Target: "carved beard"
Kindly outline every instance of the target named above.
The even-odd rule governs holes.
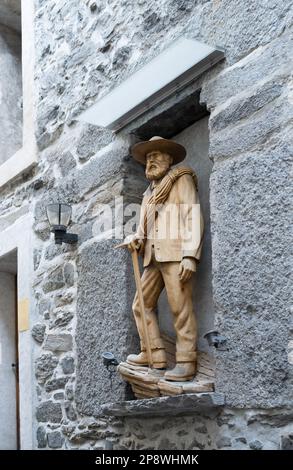
[[[159,163],[147,163],[146,168],[146,172],[145,170],[146,177],[149,181],[158,180],[159,180],[165,176],[169,169],[170,165],[168,162],[161,162]]]

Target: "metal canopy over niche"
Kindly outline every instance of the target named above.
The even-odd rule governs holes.
[[[221,60],[224,56],[223,51],[192,39],[181,38],[174,43],[115,88],[79,116],[77,120],[118,131],[145,112],[186,86],[205,71]]]

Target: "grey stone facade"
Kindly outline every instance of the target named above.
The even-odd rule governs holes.
[[[292,3],[284,0],[266,2],[231,0],[215,1],[203,0],[191,1],[71,0],[35,0],[35,37],[36,133],[39,161],[35,167],[0,189],[0,231],[4,230],[27,212],[33,215],[34,271],[32,281],[35,311],[31,332],[33,340],[35,408],[34,425],[34,447],[55,449],[80,448],[97,449],[112,445],[116,449],[274,449],[292,447],[292,364],[288,360],[290,335],[293,331],[289,311],[289,214],[288,177],[292,128],[292,46],[290,32],[292,17]],[[210,278],[216,327],[227,339],[227,351],[216,351],[217,375],[216,391],[225,394],[226,406],[209,412],[198,412],[192,416],[144,418],[126,416],[122,418],[102,416],[101,404],[131,399],[131,390],[115,375],[111,378],[101,360],[101,352],[111,349],[119,359],[137,347],[137,337],[131,314],[131,304],[134,288],[129,256],[112,248],[116,240],[96,240],[94,230],[99,203],[114,203],[114,199],[123,196],[126,202],[138,202],[145,187],[142,169],[129,158],[129,146],[140,132],[165,111],[172,110],[181,96],[176,96],[147,113],[118,134],[76,122],[76,116],[135,70],[152,58],[182,34],[209,44],[221,46],[225,51],[225,60],[199,78],[190,88],[182,92],[182,100],[200,88],[200,100],[209,112],[209,157],[213,163],[210,183],[211,243],[212,254]],[[54,245],[45,214],[45,205],[59,200],[73,206],[73,223],[70,230],[79,234],[79,245]]]

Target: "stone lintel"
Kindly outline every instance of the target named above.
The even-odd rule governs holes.
[[[224,406],[225,402],[225,397],[222,393],[212,392],[207,392],[205,393],[194,393],[163,397],[158,397],[149,399],[133,400],[114,403],[107,403],[101,406],[101,412],[103,415],[114,416],[142,416],[147,417],[162,416],[172,416],[193,413],[191,414],[201,413],[210,409]]]

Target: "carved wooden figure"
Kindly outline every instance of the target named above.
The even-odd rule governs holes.
[[[158,137],[153,137],[148,141],[135,144],[131,149],[132,157],[146,166],[145,172],[150,184],[143,197],[139,227],[136,234],[124,242],[132,253],[137,290],[133,304],[133,312],[140,338],[141,350],[139,354],[130,354],[125,363],[121,363],[118,369],[125,380],[130,382],[137,397],[165,395],[172,393],[182,393],[183,389],[178,383],[193,381],[189,387],[190,391],[211,391],[213,386],[213,367],[209,358],[201,354],[201,362],[209,365],[207,376],[199,375],[197,383],[195,377],[198,357],[196,341],[197,329],[192,300],[192,277],[201,253],[203,234],[203,221],[199,204],[196,175],[190,168],[173,166],[184,160],[186,153],[185,148],[176,142]],[[164,337],[160,331],[157,316],[157,304],[159,296],[165,287],[168,300],[173,316],[174,328],[176,333],[175,358],[170,351],[170,339]],[[140,280],[137,253],[143,256],[144,271]],[[167,369],[168,345],[170,354],[175,361],[173,368]]]

